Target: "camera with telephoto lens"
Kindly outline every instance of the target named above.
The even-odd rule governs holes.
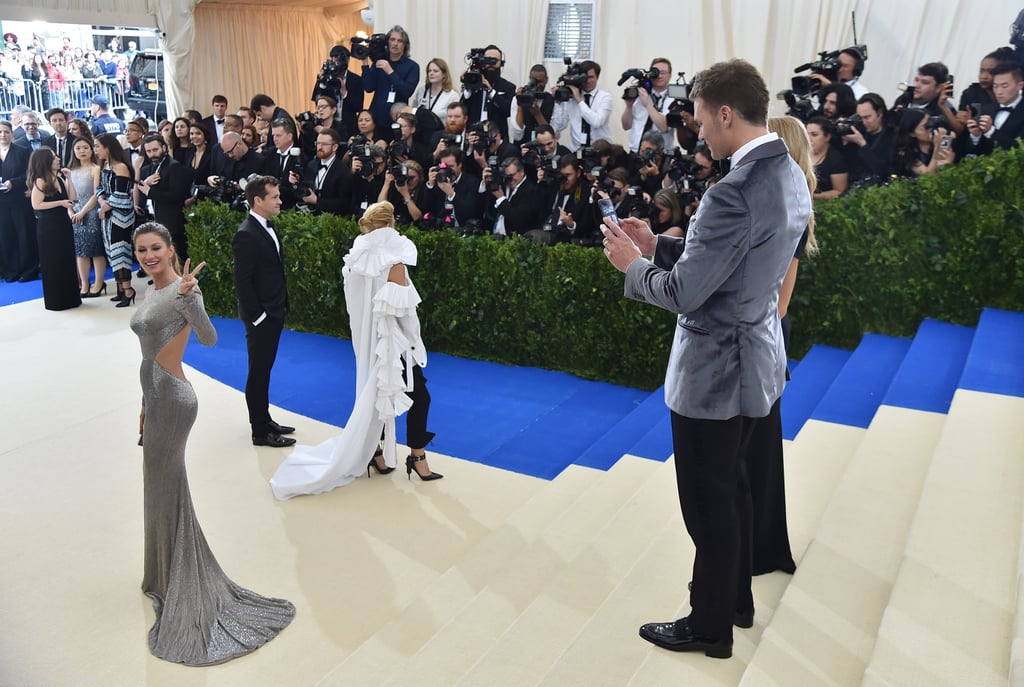
[[[673,149],[672,154],[666,159],[667,172],[667,176],[674,181],[678,181],[685,177],[692,177],[701,171],[701,167],[693,155],[684,154],[678,146]]]
[[[541,151],[543,145],[539,142],[534,140],[522,143],[521,148],[526,149],[522,156],[523,164],[538,168],[543,164],[545,156]]]
[[[311,131],[318,125],[319,120],[314,112],[310,111],[306,111],[296,115],[295,119],[302,130]]]
[[[634,171],[638,171],[653,162],[656,162],[657,156],[659,151],[654,149],[644,149],[630,156],[630,168]]]
[[[682,128],[685,124],[682,113],[694,114],[694,104],[689,96],[693,84],[685,82],[685,72],[679,72],[677,82],[667,86],[667,96],[673,99],[666,114],[666,120],[668,128]]]
[[[239,185],[235,182],[223,176],[215,176],[216,185],[208,185],[198,184],[193,186],[192,191],[192,196],[197,200],[208,199],[214,202],[230,204],[240,189]]]
[[[539,87],[539,82],[531,76],[528,81],[516,95],[516,101],[519,108],[528,110],[532,108],[535,101],[542,93]]]
[[[435,179],[435,184],[449,183],[453,182],[456,177],[455,171],[445,163],[440,163],[437,167],[437,171]]]
[[[408,165],[404,163],[400,163],[391,166],[389,170],[394,179],[395,186],[404,187],[408,181],[409,175],[409,169]]]
[[[388,144],[386,152],[389,166],[407,161],[410,156],[410,147],[405,141],[399,140],[393,140]]]
[[[446,133],[440,138],[444,143],[444,148],[462,148],[463,138],[464,138],[463,134],[454,134]]]
[[[492,193],[504,187],[508,179],[499,168],[499,162],[496,156],[491,155],[488,159],[488,167],[490,171],[489,177],[485,182],[485,188],[487,192]]]
[[[861,117],[855,114],[850,116],[837,119],[834,126],[836,135],[841,136],[845,136],[853,133],[854,129],[863,129]]]
[[[351,56],[358,60],[363,60],[369,58],[371,62],[376,62],[380,60],[385,60],[389,59],[388,42],[387,34],[377,33],[367,38],[356,36],[351,38]]]
[[[614,180],[607,176],[602,169],[600,174],[595,175],[596,179],[592,188],[596,191],[603,191],[608,195],[610,199],[615,200],[620,196],[621,192],[619,188],[615,184]],[[596,170],[601,168],[594,168]]]
[[[323,62],[312,96],[314,101],[321,96],[326,95],[334,98],[339,99],[341,87],[340,79],[342,74],[347,71],[348,59],[346,54],[337,64],[333,59],[329,59]]]
[[[467,70],[461,77],[461,81],[466,90],[474,92],[482,88],[484,72],[489,71],[500,65],[500,58],[485,56],[486,49],[472,49],[466,54],[465,59],[469,66]]]
[[[567,66],[566,70],[558,79],[556,83],[557,85],[554,92],[554,100],[557,102],[567,102],[573,98],[570,86],[575,87],[581,91],[585,88],[588,78],[587,73],[580,63],[574,62],[567,56],[562,59]]]
[[[638,89],[643,88],[649,93],[653,91],[652,84],[653,80],[657,79],[660,74],[659,69],[653,68],[646,70],[638,68],[629,69],[623,72],[617,83],[618,86],[622,86],[628,79],[635,79],[635,83],[628,86],[624,91],[622,97],[625,100],[634,100],[638,98],[639,94]]]
[[[582,170],[587,174],[595,175],[594,169],[601,169],[601,152],[595,148],[587,146],[583,146],[578,149],[577,154]]]
[[[497,141],[498,129],[489,119],[472,124],[468,129],[468,134],[476,134],[477,138],[476,142],[472,146],[472,151],[481,153],[485,152]]]

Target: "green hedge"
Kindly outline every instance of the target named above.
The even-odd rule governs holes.
[[[910,336],[924,317],[974,325],[982,306],[1024,310],[1024,146],[943,169],[939,174],[885,187],[855,191],[843,198],[816,204],[820,256],[802,261],[791,309],[794,335],[792,357],[801,357],[813,342],[852,348],[865,331]],[[673,314],[622,298],[622,276],[609,265],[600,250],[566,245],[547,247],[517,239],[461,238],[450,232],[425,232],[410,228],[406,232],[419,248],[419,264],[411,273],[423,300],[419,313],[429,350],[506,363],[562,370],[585,377],[644,388],[660,385],[674,328]],[[359,230],[353,220],[329,216],[312,217],[288,212],[274,222],[286,249],[286,269],[292,306],[287,326],[298,330],[349,337],[341,273],[342,259]],[[210,313],[236,317],[230,241],[243,216],[205,201],[194,208],[188,227],[191,254],[209,263],[200,276]]]

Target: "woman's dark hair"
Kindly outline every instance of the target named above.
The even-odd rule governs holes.
[[[918,157],[919,147],[913,132],[928,115],[924,110],[907,108],[901,111],[896,130],[894,146],[894,165],[897,172],[906,175],[911,175],[911,168]]]
[[[90,147],[90,160],[93,165],[98,164],[98,160],[97,160],[92,139],[83,137],[81,138],[77,138],[72,146],[72,158],[68,169],[77,169],[83,166],[82,165],[76,155],[73,154],[74,147],[78,145],[79,142],[84,142]]]
[[[129,173],[129,178],[134,181],[134,169],[127,154],[115,136],[111,134],[102,134],[95,140],[101,145],[108,150],[108,159],[107,164],[112,167],[111,162],[119,162],[124,164],[128,167]]]
[[[819,126],[825,135],[831,137],[835,132],[835,128],[833,122],[827,118],[822,116],[816,116],[807,121],[807,125],[813,124]]]
[[[209,146],[211,138],[211,134],[207,128],[203,124],[199,123],[194,123],[189,126],[190,132],[193,128],[198,131],[202,134],[204,141],[204,145]]]
[[[28,163],[26,184],[27,188],[26,195],[29,196],[37,181],[42,181],[40,189],[46,196],[56,192],[56,176],[53,171],[52,166],[55,155],[54,151],[46,146],[42,146],[36,150],[32,152]]]
[[[830,93],[836,94],[836,117],[849,117],[856,113],[856,107],[857,101],[855,96],[851,87],[842,83],[832,83],[821,90],[819,97],[819,101],[823,103]]]

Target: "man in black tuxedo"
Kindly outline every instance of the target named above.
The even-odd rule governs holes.
[[[282,210],[294,209],[299,200],[295,186],[289,182],[290,173],[303,169],[305,160],[301,150],[297,145],[295,132],[291,127],[290,121],[285,119],[278,119],[271,123],[271,138],[274,148],[264,153],[265,161],[262,174],[277,178],[281,184]]]
[[[507,157],[499,163],[503,181],[492,193],[495,199],[492,214],[495,220],[493,233],[497,235],[525,234],[542,226],[546,212],[544,201],[534,181],[528,178],[522,160],[516,157]],[[487,184],[497,174],[489,166],[484,172],[484,183]]]
[[[251,100],[250,107],[257,116],[264,121],[270,123],[279,118],[286,118],[292,123],[293,129],[298,129],[295,125],[294,118],[285,110],[277,105],[269,95],[263,94],[256,94]]]
[[[13,128],[10,122],[0,119],[0,150],[7,148],[0,163],[0,271],[6,282],[27,282],[37,279],[39,274],[38,244],[35,234],[35,222],[32,207],[25,193],[28,163],[31,153],[27,146],[13,144]]]
[[[348,165],[337,155],[341,140],[339,134],[332,129],[323,129],[317,134],[316,151],[316,158],[308,163],[303,172],[301,182],[311,190],[301,200],[316,214],[326,213],[338,215],[350,214],[350,199],[353,181],[353,175]],[[300,177],[292,170],[288,181],[294,186],[300,183]]]
[[[32,110],[22,115],[21,124],[25,134],[24,138],[16,143],[26,148],[31,152],[43,147],[45,136],[40,131],[40,116]]]
[[[598,230],[590,206],[591,187],[583,173],[578,157],[570,152],[557,158],[557,171],[542,166],[538,173],[543,205],[551,210],[541,229],[530,230],[526,235],[529,239],[547,244],[572,241],[579,244],[591,245]],[[552,177],[561,183],[556,186],[552,181]]]
[[[159,134],[148,134],[143,141],[144,151],[148,162],[142,166],[138,187],[141,194],[149,199],[153,207],[152,213],[156,221],[165,226],[169,230],[175,250],[182,265],[188,258],[188,242],[185,227],[184,202],[190,196],[192,177],[190,171],[181,164],[169,156],[166,143]]]
[[[213,159],[213,174],[208,178],[208,182],[212,187],[217,185],[215,177],[222,176],[231,181],[236,182],[253,174],[259,174],[264,169],[265,161],[261,155],[250,148],[238,133],[227,132],[220,144],[220,148],[223,154]]]
[[[460,148],[446,148],[441,152],[437,166],[429,168],[427,186],[429,211],[431,218],[451,227],[464,227],[470,222],[478,222],[483,218],[484,198],[480,192],[480,179],[463,171],[464,154]]]
[[[1024,68],[1013,62],[1007,62],[999,65],[992,70],[993,88],[996,104],[983,104],[978,119],[970,119],[967,125],[969,136],[965,152],[969,154],[989,154],[997,148],[1008,149],[1016,145],[1018,139],[1024,136],[1024,105],[1022,105],[1022,91],[1024,91]]]
[[[345,141],[350,134],[358,131],[356,119],[358,112],[362,110],[365,94],[361,75],[348,70],[350,52],[345,46],[337,45],[330,50],[330,61],[334,63],[338,76],[334,78],[327,78],[324,70],[320,71],[311,99],[319,105],[318,98],[325,95],[332,98],[340,120],[344,124],[343,128],[333,127]]]
[[[68,133],[68,119],[66,111],[60,108],[52,108],[46,112],[47,119],[54,132],[52,136],[46,137],[43,141],[43,145],[51,148],[61,160],[61,166],[65,168],[70,167],[71,162],[74,158],[73,148],[76,138]]]
[[[492,63],[480,70],[479,84],[471,83],[463,87],[462,100],[468,108],[469,123],[474,124],[481,121],[490,121],[497,125],[505,141],[509,141],[508,119],[511,113],[511,105],[516,93],[516,86],[501,76],[501,70],[505,63],[503,53],[496,45],[488,45],[485,49],[483,55],[485,59]],[[466,71],[461,78],[466,85]]]
[[[228,101],[226,96],[218,94],[213,97],[212,104],[213,114],[203,119],[202,123],[214,139],[209,143],[219,142],[224,134],[224,127],[228,105]]]
[[[233,238],[234,276],[239,316],[245,325],[248,356],[248,373],[245,390],[253,445],[279,447],[294,445],[295,439],[283,435],[293,433],[295,428],[281,425],[272,420],[269,411],[269,388],[271,372],[277,353],[284,322],[289,309],[289,302],[283,262],[283,249],[270,219],[280,214],[281,204],[279,183],[275,177],[261,176],[253,179],[246,185],[245,192],[250,211]]]

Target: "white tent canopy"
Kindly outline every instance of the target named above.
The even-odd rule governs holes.
[[[896,83],[913,77],[917,65],[942,60],[956,76],[957,93],[974,80],[982,56],[1007,42],[1008,28],[1020,8],[1021,0],[989,0],[981,12],[975,0],[912,0],[904,2],[873,0],[684,0],[677,2],[595,0],[596,34],[594,59],[604,67],[600,86],[612,92],[620,71],[647,64],[656,55],[670,58],[676,70],[691,74],[717,60],[744,56],[762,70],[773,93],[787,88],[793,67],[812,60],[819,51],[852,45],[851,13],[856,12],[858,41],[870,47],[862,82],[890,102],[897,96]],[[308,109],[314,77],[331,46],[366,28],[358,15],[366,0],[205,0],[5,0],[3,19],[157,27],[164,35],[170,112],[178,113],[190,107],[206,112],[213,94],[227,94],[233,110],[257,92],[267,93],[292,113]],[[522,84],[530,65],[542,61],[549,0],[501,2],[474,0],[378,0],[374,4],[377,32],[400,23],[411,36],[413,58],[423,67],[432,56],[445,57],[456,76],[462,70],[462,56],[471,48],[496,43],[506,51],[505,77]],[[617,100],[611,128],[615,133],[622,102]]]

